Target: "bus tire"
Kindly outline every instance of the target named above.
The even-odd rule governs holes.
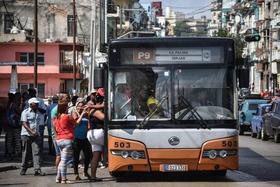
[[[280,141],[280,136],[277,130],[272,131],[274,132],[273,136],[274,140],[275,143],[279,143]]]
[[[262,126],[261,131],[261,138],[263,141],[267,141],[268,139],[268,135],[266,133],[264,128]]]
[[[222,177],[226,176],[227,170],[217,170],[219,171],[215,171],[211,172],[216,176],[220,176]]]

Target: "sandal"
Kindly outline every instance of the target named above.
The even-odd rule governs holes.
[[[74,182],[72,182],[67,179],[65,180],[61,180],[61,184],[72,184]]]
[[[56,179],[56,183],[61,183],[61,178],[57,178],[59,179]]]

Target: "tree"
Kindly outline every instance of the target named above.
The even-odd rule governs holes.
[[[241,35],[237,34],[237,35],[230,34],[226,29],[219,29],[216,35],[218,37],[226,37],[233,38],[235,42],[235,46],[236,58],[237,65],[242,66],[244,63],[244,59],[242,58],[243,48],[245,47],[245,43],[242,38]]]
[[[174,29],[174,34],[177,36],[181,36],[184,34],[182,33],[186,33],[188,32],[190,27],[185,23],[187,22],[182,21],[178,21],[177,20],[176,25]]]

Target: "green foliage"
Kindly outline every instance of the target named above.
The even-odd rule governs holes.
[[[244,41],[239,34],[235,35],[231,34],[225,29],[219,29],[217,33],[216,34],[217,37],[224,37],[233,38],[235,42],[236,59],[237,64],[242,65],[243,61],[244,61],[242,57],[243,49],[245,47],[245,43]]]
[[[174,34],[177,36],[181,36],[185,34],[183,33],[187,33],[189,29],[189,26],[185,23],[187,22],[182,21],[178,21],[177,20],[176,25],[174,29]]]

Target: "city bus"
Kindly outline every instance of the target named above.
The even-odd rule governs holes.
[[[106,151],[108,155],[108,168],[111,175],[118,176],[126,172],[178,172],[205,171],[219,175],[225,175],[228,170],[238,170],[238,138],[237,115],[238,109],[235,70],[235,56],[234,41],[229,38],[169,38],[136,38],[112,40],[109,45],[108,58],[108,63],[103,66],[104,86],[106,93],[105,114],[106,112],[105,123]]]

